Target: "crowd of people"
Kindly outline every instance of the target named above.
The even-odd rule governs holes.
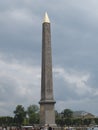
[[[52,130],[52,129],[51,125],[50,127],[48,123],[48,126],[46,123],[45,126],[41,127],[40,126],[40,130]]]
[[[30,126],[16,127],[1,127],[0,130],[53,130],[52,127],[47,124],[45,124],[45,125],[40,127]]]

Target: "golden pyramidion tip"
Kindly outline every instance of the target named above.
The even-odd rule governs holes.
[[[43,21],[43,23],[47,22],[45,23],[50,23],[50,20],[46,11]]]

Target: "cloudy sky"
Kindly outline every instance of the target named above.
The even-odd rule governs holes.
[[[98,54],[98,0],[42,0],[0,0],[0,116],[5,115],[13,115],[13,112],[18,104],[22,104],[25,108],[31,104],[36,104],[40,101],[41,77],[41,63],[42,31],[42,23],[45,11],[47,11],[51,22],[52,48],[53,70],[54,97],[56,101],[55,110],[61,111],[66,108],[69,108],[73,110],[84,110],[98,116],[98,62],[97,58]]]

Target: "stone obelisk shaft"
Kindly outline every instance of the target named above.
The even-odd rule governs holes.
[[[54,106],[55,102],[53,96],[53,86],[52,69],[52,60],[51,43],[51,34],[50,25],[50,21],[46,12],[44,19],[42,27],[42,65],[41,82],[41,92],[40,109],[40,122],[42,125],[47,124],[54,125],[55,123],[55,115]]]

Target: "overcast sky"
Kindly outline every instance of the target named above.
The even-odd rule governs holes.
[[[74,110],[84,110],[98,116],[98,59],[97,61],[98,53],[98,0],[36,0],[0,0],[0,116],[5,115],[11,116],[17,105],[22,104],[25,108],[32,104],[38,104],[40,100],[41,78],[41,58],[42,36],[42,23],[45,12],[47,11],[51,22],[52,55],[53,65],[53,70],[54,98],[56,101],[55,109],[58,111],[62,111],[63,109],[68,108]]]

